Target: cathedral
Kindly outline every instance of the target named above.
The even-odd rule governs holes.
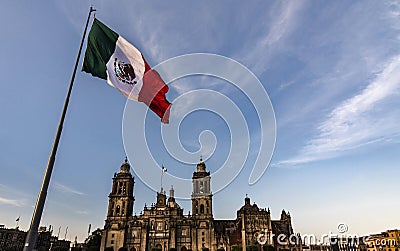
[[[156,202],[149,207],[145,205],[142,212],[139,216],[133,215],[134,195],[133,191],[135,178],[131,175],[129,162],[125,159],[121,166],[120,171],[114,174],[111,193],[109,195],[108,211],[102,236],[101,250],[158,251],[226,251],[241,250],[242,246],[252,247],[251,251],[255,250],[282,251],[301,251],[301,243],[291,243],[288,236],[295,236],[291,224],[291,216],[283,210],[280,220],[271,220],[270,210],[261,208],[254,204],[250,204],[250,198],[246,197],[243,205],[237,212],[236,220],[216,220],[213,216],[213,202],[211,188],[211,179],[210,172],[207,172],[205,163],[200,159],[192,178],[193,188],[191,199],[192,203],[192,214],[185,215],[183,210],[175,200],[173,187],[169,191],[169,197],[163,189],[157,193]]]

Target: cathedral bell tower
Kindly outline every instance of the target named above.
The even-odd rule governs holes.
[[[212,218],[212,195],[210,187],[210,172],[206,172],[206,165],[201,158],[200,161],[197,165],[196,170],[193,174],[192,180],[193,184],[192,201],[192,212],[193,216],[198,216],[204,218]]]
[[[126,157],[125,161],[121,164],[120,171],[114,174],[111,193],[108,195],[109,199],[107,217],[105,223],[102,241],[102,248],[109,247],[113,247],[115,251],[124,246],[125,234],[125,228],[133,214],[133,210],[134,198],[133,193],[134,183],[134,179],[130,171],[130,166]]]
[[[130,171],[130,166],[126,158],[124,163],[122,163],[121,167],[119,172],[114,174],[113,181],[112,190],[109,196],[109,204],[107,218],[111,220],[114,219],[118,221],[132,216],[133,210],[134,197],[133,195],[134,179]]]

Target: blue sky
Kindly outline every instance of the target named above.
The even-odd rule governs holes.
[[[151,65],[156,65],[170,58],[189,53],[213,53],[232,58],[250,69],[259,79],[268,93],[275,112],[277,127],[276,147],[270,166],[258,182],[250,187],[248,180],[252,167],[248,162],[237,178],[227,187],[214,195],[214,218],[234,218],[246,194],[261,207],[270,207],[273,218],[278,218],[283,208],[291,212],[295,231],[307,234],[320,234],[335,231],[338,223],[347,223],[350,233],[359,234],[373,233],[400,227],[398,184],[400,155],[400,98],[400,4],[396,1],[254,1],[250,2],[212,1],[191,2],[121,1],[117,3],[109,1],[61,1],[53,3],[8,2],[0,10],[1,35],[0,40],[2,79],[0,98],[1,129],[0,134],[0,223],[13,228],[17,217],[21,216],[20,227],[27,230],[48,158],[90,3],[97,9],[96,17],[137,46]],[[94,227],[103,227],[113,172],[118,170],[125,156],[122,134],[122,119],[126,99],[100,79],[78,71],[59,149],[43,218],[42,225],[62,226],[61,237],[68,225],[67,238],[84,240],[89,222]],[[205,130],[212,130],[218,140],[216,150],[206,164],[211,171],[217,170],[228,154],[229,134],[222,118],[205,111],[198,111],[187,116],[182,123],[179,136],[184,147],[190,151],[199,151],[198,135]],[[248,100],[221,80],[205,76],[182,78],[170,84],[168,99],[173,100],[192,90],[209,89],[228,95],[246,115],[251,137],[256,142],[250,149],[249,160],[253,159],[257,146],[258,125]],[[156,160],[167,166],[170,172],[189,177],[195,166],[180,163],[171,158],[158,143],[160,126],[157,117],[149,114],[147,132],[158,132],[149,138]],[[145,204],[154,202],[156,194],[136,177],[134,211],[139,214]],[[191,209],[189,201],[180,201],[186,212]],[[134,165],[142,156],[129,157]],[[136,103],[135,109],[145,109],[144,104]]]

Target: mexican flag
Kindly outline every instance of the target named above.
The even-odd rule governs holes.
[[[136,101],[143,102],[160,117],[163,123],[168,123],[171,104],[168,101],[165,96],[168,91],[168,87],[164,82],[159,74],[148,65],[140,51],[118,34],[106,26],[98,20],[94,19],[88,38],[87,48],[85,54],[82,70],[95,76],[107,80],[108,84],[115,88],[128,98]]]

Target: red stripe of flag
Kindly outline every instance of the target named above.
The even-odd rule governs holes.
[[[139,93],[138,101],[143,102],[154,112],[161,118],[162,123],[168,124],[169,122],[170,111],[171,103],[167,100],[165,96],[169,89],[168,87],[162,79],[158,72],[152,69],[151,68],[146,61],[142,55],[145,65],[145,72],[143,78],[143,85]]]

